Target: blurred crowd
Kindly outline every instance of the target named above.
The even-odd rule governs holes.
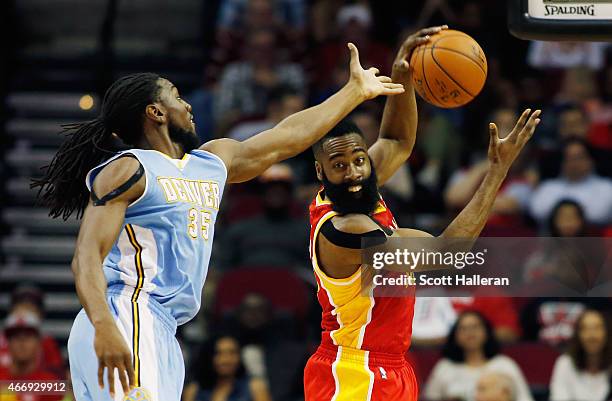
[[[503,185],[483,235],[494,237],[604,237],[612,234],[612,49],[602,43],[562,43],[524,42],[510,36],[506,27],[504,6],[488,1],[425,0],[409,2],[266,0],[221,0],[212,14],[216,16],[203,84],[190,98],[202,141],[222,136],[243,140],[270,127],[303,107],[319,103],[340,88],[348,79],[348,41],[358,45],[363,66],[375,66],[388,75],[397,45],[410,33],[422,27],[444,24],[472,35],[482,46],[488,58],[489,72],[485,89],[472,103],[459,109],[443,110],[419,100],[419,122],[416,147],[408,163],[381,190],[400,226],[420,228],[437,235],[471,198],[487,170],[488,122],[496,122],[502,135],[510,132],[523,108],[542,108],[542,124]],[[200,351],[196,344],[186,400],[207,400],[229,392],[225,399],[300,399],[302,366],[319,340],[320,309],[314,302],[315,289],[307,249],[309,229],[307,206],[320,186],[316,179],[312,154],[308,151],[284,164],[273,167],[257,180],[228,188],[211,264],[212,270],[205,292],[210,306],[201,320],[210,341]],[[449,296],[420,297],[415,307],[413,347],[409,355],[417,370],[424,400],[521,400],[546,399],[549,392],[552,400],[603,400],[610,396],[610,331],[604,319],[612,309],[610,298],[532,298]],[[364,103],[350,115],[364,133],[370,146],[377,138],[385,99]],[[553,253],[542,250],[522,261],[522,281],[533,284],[560,265]],[[548,365],[532,369],[548,370],[548,376],[534,378],[527,361],[514,361],[511,356],[526,356],[521,344],[537,344],[532,355],[548,355]],[[227,376],[232,364],[236,383],[230,393]],[[309,301],[304,314],[304,290]],[[292,284],[287,273],[300,280]],[[265,384],[269,393],[259,392]]]
[[[421,399],[432,401],[519,401],[542,400],[563,401],[610,400],[612,396],[610,371],[612,367],[612,329],[609,312],[602,306],[603,300],[566,300],[563,306],[567,314],[555,317],[550,300],[538,300],[549,311],[538,315],[557,320],[555,327],[541,328],[540,335],[532,340],[527,333],[521,342],[514,336],[522,330],[512,318],[512,299],[480,299],[471,303],[466,299],[444,311],[442,305],[449,298],[426,298],[429,302],[430,321],[437,320],[436,333],[423,338],[419,320],[424,308],[415,315],[413,347],[406,355],[416,373],[421,389]],[[301,378],[304,364],[315,344],[309,343],[299,320],[299,307],[294,308],[294,315],[276,310],[272,302],[260,294],[249,293],[229,312],[217,311],[219,317],[207,338],[191,347],[183,345],[189,366],[183,397],[187,401],[221,400],[234,401],[303,400]],[[44,294],[35,286],[23,285],[13,291],[8,315],[0,333],[0,382],[67,380],[66,392],[61,394],[39,393],[22,398],[4,392],[2,401],[75,401],[70,386],[70,372],[57,341],[44,332],[45,309]],[[492,309],[503,315],[506,319],[490,319]],[[297,285],[289,291],[297,291],[301,288]],[[555,333],[554,339],[543,334]]]
[[[523,108],[542,108],[542,121],[533,139],[513,167],[495,202],[493,213],[483,235],[495,237],[612,237],[612,47],[598,43],[523,42],[510,36],[506,27],[504,6],[485,0],[421,0],[398,2],[331,0],[222,0],[205,2],[210,17],[205,52],[207,60],[200,87],[185,98],[192,104],[200,138],[204,141],[224,136],[242,140],[271,127],[289,115],[323,100],[339,89],[348,79],[348,41],[357,44],[364,67],[375,66],[388,75],[396,47],[408,34],[426,26],[444,24],[472,35],[481,45],[488,57],[489,73],[485,89],[472,103],[459,109],[440,109],[420,101],[417,143],[410,160],[381,191],[401,227],[421,228],[435,235],[468,203],[487,171],[488,122],[496,122],[502,135],[510,131]],[[184,396],[185,401],[302,400],[302,368],[320,340],[320,308],[316,305],[314,280],[308,257],[308,204],[318,189],[312,153],[307,151],[286,163],[272,167],[258,179],[228,188],[217,226],[218,233],[205,292],[205,307],[193,325],[200,327],[205,342],[191,340],[179,329],[188,366]],[[612,306],[611,298],[513,298],[504,294],[498,297],[419,297],[415,308],[413,347],[407,356],[415,365],[423,399],[491,401],[549,399],[555,401],[612,400],[612,328],[608,322]],[[48,374],[63,377],[66,372],[56,343],[41,332],[42,294],[26,289],[16,293],[0,342],[0,379]],[[372,145],[378,135],[384,99],[365,103],[350,115]],[[524,281],[533,281],[556,265],[553,254],[542,252],[531,255],[524,265]]]

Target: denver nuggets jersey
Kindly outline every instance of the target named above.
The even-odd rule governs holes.
[[[410,346],[414,308],[414,292],[410,296],[392,297],[376,296],[375,288],[371,288],[367,297],[362,294],[362,271],[360,267],[350,278],[338,279],[328,277],[318,264],[316,242],[320,229],[325,222],[339,214],[333,211],[332,202],[323,196],[323,191],[320,191],[309,207],[311,228],[310,239],[310,255],[318,287],[317,297],[322,309],[322,345],[391,354],[404,354]],[[382,198],[381,198],[372,216],[379,224],[389,228],[398,228],[393,216]]]
[[[218,156],[202,150],[193,150],[181,159],[172,159],[163,153],[153,150],[129,150],[118,154],[90,171],[86,179],[87,187],[91,190],[94,180],[103,167],[123,154],[135,155],[145,169],[146,185],[143,195],[128,206],[125,216],[124,225],[119,236],[103,264],[103,269],[109,288],[116,286],[134,287],[134,298],[143,292],[163,306],[180,326],[195,317],[200,307],[202,287],[206,278],[212,247],[215,223],[227,175],[226,167]]]

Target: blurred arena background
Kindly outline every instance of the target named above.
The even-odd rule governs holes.
[[[503,133],[523,107],[542,108],[543,122],[502,188],[484,235],[499,237],[559,236],[612,236],[612,47],[603,43],[522,42],[507,33],[505,2],[485,0],[354,1],[338,0],[4,0],[1,19],[3,27],[0,84],[1,263],[0,268],[0,317],[6,329],[0,337],[0,369],[10,369],[19,357],[62,378],[67,373],[65,346],[72,321],[79,309],[70,266],[79,221],[52,220],[38,204],[28,182],[51,157],[61,142],[60,124],[92,118],[99,111],[100,95],[114,79],[131,72],[155,71],[173,81],[193,108],[201,141],[222,137],[243,139],[268,128],[294,112],[325,99],[346,81],[348,60],[347,41],[357,44],[364,67],[375,65],[388,75],[395,49],[401,39],[418,28],[445,23],[476,38],[488,56],[489,74],[484,91],[468,106],[446,111],[420,102],[417,144],[408,164],[382,191],[401,226],[417,227],[437,234],[471,198],[484,173],[488,121],[495,121]],[[230,187],[226,194],[205,291],[204,306],[197,319],[179,329],[187,365],[185,400],[203,399],[202,391],[220,385],[218,378],[237,378],[234,383],[248,383],[253,378],[266,384],[274,401],[302,400],[302,367],[320,340],[320,310],[315,297],[316,288],[308,257],[307,206],[318,187],[310,151],[285,164],[275,166],[258,179]],[[482,349],[498,342],[500,355],[486,353],[486,360],[495,360],[519,389],[524,378],[534,400],[575,400],[564,386],[599,388],[609,395],[612,344],[610,326],[580,336],[612,311],[611,298],[495,298],[449,297],[419,298],[415,312],[413,346],[408,355],[418,375],[423,400],[461,399],[452,387],[459,381],[474,385],[480,374],[461,358],[453,360],[452,347]],[[27,323],[32,331],[44,333],[29,351],[16,356],[6,335],[13,327],[9,314],[32,308],[38,318]],[[376,140],[384,99],[365,103],[351,115],[371,142]],[[517,269],[528,284],[551,265],[544,254],[517,261]],[[599,340],[604,369],[587,374],[588,368],[575,362],[580,350]],[[461,315],[475,309],[493,326],[489,333],[477,315]],[[603,315],[587,314],[576,329],[579,318],[587,308],[602,311]],[[459,329],[450,331],[460,315]],[[518,400],[530,399],[519,391]]]

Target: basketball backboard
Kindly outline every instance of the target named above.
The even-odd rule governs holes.
[[[516,37],[527,40],[580,41],[612,41],[612,0],[508,0],[508,23],[510,32]]]

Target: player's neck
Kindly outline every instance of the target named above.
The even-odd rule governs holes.
[[[142,149],[148,149],[157,151],[165,154],[169,157],[175,159],[181,159],[185,154],[181,145],[172,141],[167,132],[156,132],[151,135],[144,135],[141,141],[137,146]]]

